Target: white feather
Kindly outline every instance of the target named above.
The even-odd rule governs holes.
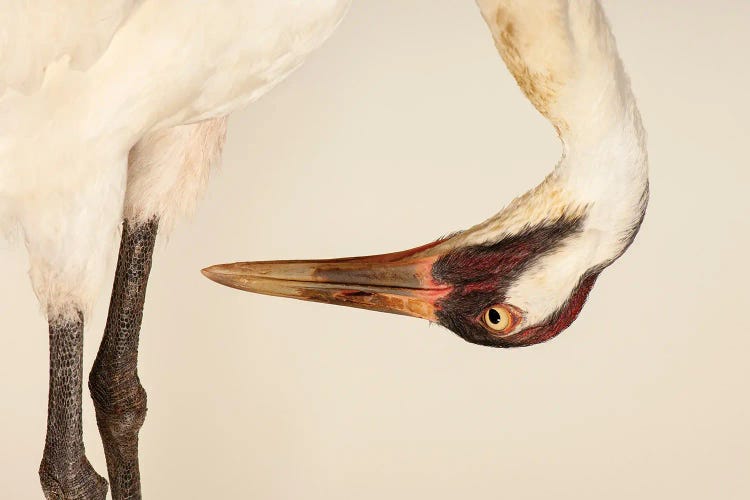
[[[154,217],[158,217],[160,231],[169,231],[179,217],[191,212],[207,183],[210,169],[219,161],[226,136],[226,118],[216,118],[210,120],[154,131],[145,136],[130,150],[124,212],[126,219],[136,224],[145,222]]]

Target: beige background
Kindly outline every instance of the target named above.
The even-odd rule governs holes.
[[[475,6],[470,0],[358,0],[329,44],[273,93],[231,119],[225,161],[196,217],[183,223],[157,251],[144,324],[140,372],[149,394],[149,415],[141,435],[144,490],[148,498],[371,499],[603,499],[750,499],[750,376],[748,171],[748,63],[750,4],[745,0],[703,2],[636,0],[604,1],[649,132],[652,199],[643,229],[631,250],[602,276],[579,320],[557,340],[528,349],[505,351],[469,345],[443,329],[415,319],[244,294],[211,283],[197,272],[206,265],[237,260],[328,257],[390,251],[409,247],[482,220],[543,178],[561,154],[554,132],[521,95],[496,53]],[[47,336],[25,273],[25,252],[2,242],[0,304],[0,498],[41,498],[36,471],[43,447],[47,383]],[[105,467],[87,391],[84,406],[88,455],[100,473]],[[103,325],[107,301],[102,298],[87,330],[86,371],[91,366]]]

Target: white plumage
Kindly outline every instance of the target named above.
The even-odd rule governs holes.
[[[0,227],[6,230],[16,224],[21,228],[30,256],[30,273],[35,292],[49,316],[69,315],[78,309],[88,311],[99,289],[102,275],[123,211],[145,218],[156,215],[172,220],[193,203],[206,177],[209,166],[219,155],[224,134],[223,116],[261,96],[292,71],[329,36],[346,11],[349,0],[200,1],[194,0],[24,1],[6,0],[2,8],[0,53]],[[127,206],[123,206],[127,184]]]

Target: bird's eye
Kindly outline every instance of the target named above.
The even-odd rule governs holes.
[[[511,311],[505,305],[494,305],[487,309],[484,314],[483,319],[486,326],[493,331],[501,333],[508,333],[515,325],[515,320]]]

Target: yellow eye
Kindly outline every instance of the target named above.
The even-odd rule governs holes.
[[[483,318],[485,325],[491,330],[502,333],[506,333],[512,329],[515,325],[515,318],[509,309],[503,305],[494,305],[485,311]]]

